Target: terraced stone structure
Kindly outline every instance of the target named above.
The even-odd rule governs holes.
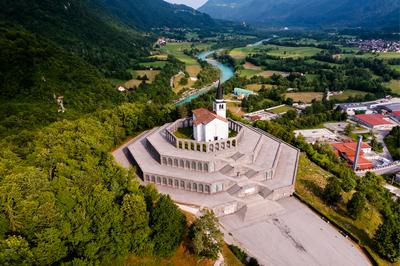
[[[160,188],[164,187],[175,193],[189,193],[189,197],[199,198],[199,194],[208,196],[206,205],[214,210],[217,215],[221,216],[233,213],[251,204],[266,200],[275,201],[293,194],[299,154],[297,149],[278,139],[256,128],[230,120],[228,120],[229,130],[235,132],[235,137],[206,142],[178,138],[174,133],[180,128],[193,126],[193,117],[176,121],[154,129],[144,134],[128,147],[139,176],[144,183],[153,183]]]

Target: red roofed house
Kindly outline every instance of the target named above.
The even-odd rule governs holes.
[[[393,111],[395,112],[391,112],[393,113],[391,114],[393,118],[399,122],[400,124],[400,111]]]
[[[397,125],[390,119],[390,118],[380,114],[360,114],[352,117],[353,120],[372,129],[383,130],[390,130]]]
[[[213,112],[210,111],[204,108],[200,108],[192,111],[193,113],[193,136],[196,141],[202,141],[207,142],[214,141],[222,139],[227,139],[229,136],[229,126],[228,121],[226,118],[226,104],[223,98],[223,91],[220,85],[217,91],[217,96],[214,102],[213,107]]]
[[[351,142],[349,143],[336,143],[332,144],[334,151],[348,162],[350,166],[353,166],[355,158],[356,153],[357,143],[355,142]],[[371,152],[371,147],[366,143],[362,143],[360,154],[358,161],[358,165],[357,169],[360,170],[364,170],[373,168],[373,163],[369,160],[363,157],[364,154]]]

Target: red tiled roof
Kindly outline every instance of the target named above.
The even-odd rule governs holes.
[[[333,148],[341,155],[347,159],[351,165],[354,163],[356,151],[357,143],[355,142],[351,142],[349,143],[336,143],[332,144]],[[362,150],[358,160],[358,168],[363,170],[364,169],[369,169],[373,168],[373,163],[369,160],[363,157],[362,154]],[[370,148],[370,146],[366,143],[362,143],[361,149],[365,149]]]
[[[357,143],[355,142],[351,142],[347,143],[336,143],[332,144],[333,148],[341,153],[345,153],[348,157],[353,156],[355,156],[357,145]],[[362,149],[366,149],[371,148],[367,143],[362,143],[361,147]]]
[[[395,111],[393,112],[394,116],[395,116],[399,118],[400,118],[400,111]]]
[[[387,120],[384,119],[388,117],[386,117],[380,114],[360,114],[354,116],[359,119],[372,126],[387,125],[393,124],[393,123]]]
[[[206,125],[215,119],[218,119],[225,122],[229,122],[228,121],[227,119],[216,114],[204,108],[200,108],[192,111],[195,116],[195,120],[193,122],[195,125],[204,124]]]

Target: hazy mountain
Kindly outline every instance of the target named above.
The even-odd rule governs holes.
[[[269,25],[306,26],[347,26],[356,27],[360,26],[369,27],[385,27],[390,26],[399,27],[400,19],[400,0],[337,0],[335,1],[327,0],[230,0],[210,0],[198,10],[205,12],[216,18],[222,18],[237,21],[244,21]]]

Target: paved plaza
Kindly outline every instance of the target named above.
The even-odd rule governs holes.
[[[340,234],[335,228],[328,224],[295,198],[287,198],[278,201],[283,210],[270,215],[268,218],[255,221],[243,222],[237,214],[230,215],[220,218],[220,222],[226,232],[226,240],[235,244],[246,250],[249,254],[257,258],[260,264],[264,265],[283,266],[307,266],[320,265],[326,266],[330,265],[334,266],[338,265],[343,266],[371,265],[368,259],[357,246],[347,238]]]

